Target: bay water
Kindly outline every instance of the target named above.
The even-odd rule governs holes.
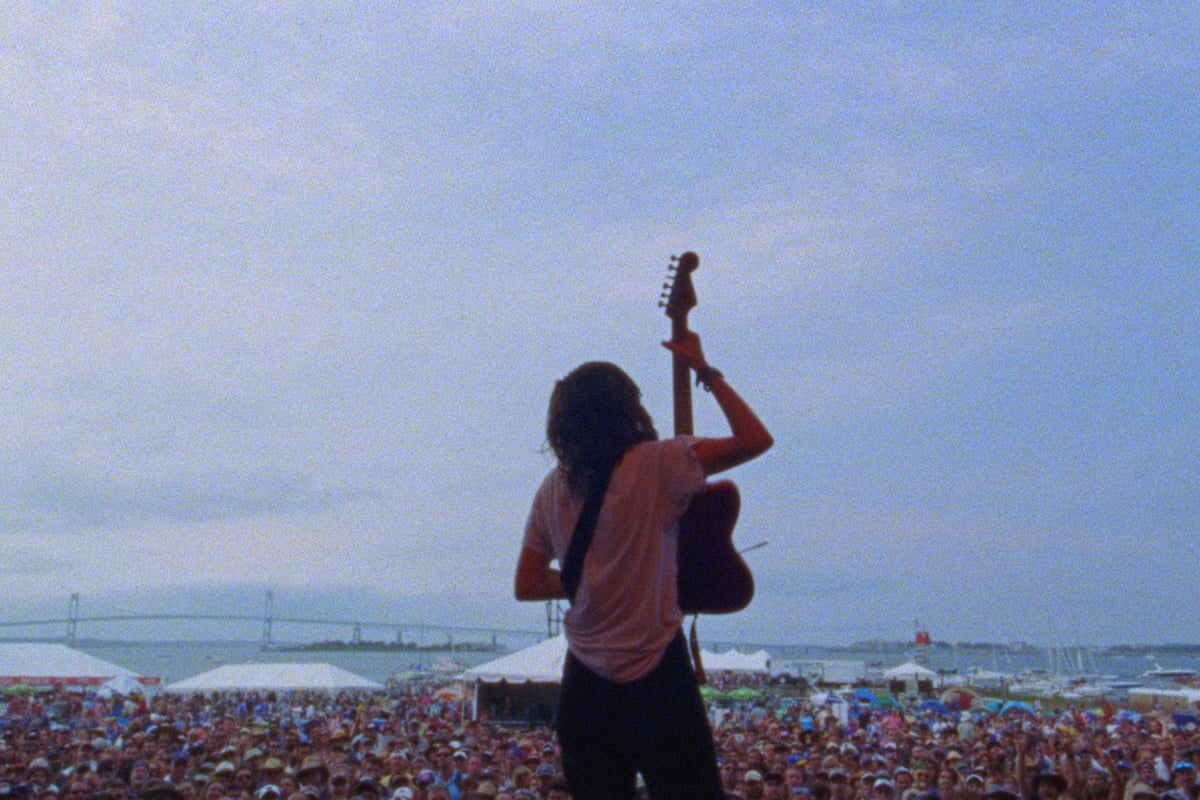
[[[965,673],[975,669],[1011,673],[1045,672],[1066,675],[1108,675],[1124,679],[1138,677],[1157,666],[1200,671],[1200,650],[1191,648],[1088,648],[1056,649],[1025,646],[915,647],[901,643],[860,644],[842,647],[701,642],[705,649],[722,653],[734,647],[745,654],[765,648],[777,666],[800,660],[861,661],[870,669],[886,669],[913,659],[936,671]],[[449,650],[424,649],[370,650],[347,648],[323,649],[264,649],[259,641],[175,641],[163,642],[79,640],[72,647],[130,670],[139,675],[159,677],[164,685],[191,677],[227,664],[272,663],[327,663],[380,683],[414,670],[426,670],[439,666],[450,672],[489,661],[511,651],[534,644],[536,640],[522,641],[497,641],[496,651],[473,649]]]

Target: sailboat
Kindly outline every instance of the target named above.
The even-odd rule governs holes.
[[[1185,681],[1197,677],[1196,670],[1177,668],[1165,668],[1156,662],[1154,669],[1148,670],[1141,674],[1143,678],[1179,681]]]

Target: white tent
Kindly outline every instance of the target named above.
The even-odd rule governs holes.
[[[829,691],[824,691],[810,695],[809,700],[812,705],[817,706],[825,705],[846,704],[847,701],[833,692]]]
[[[227,665],[163,687],[162,691],[170,693],[202,693],[241,690],[295,690],[318,691],[375,690],[384,688],[381,684],[326,663],[251,663],[236,665]]]
[[[503,681],[511,683],[558,683],[561,679],[567,648],[565,635],[560,634],[528,648],[511,653],[489,662],[465,670],[462,675],[465,680],[492,683]]]
[[[923,680],[928,680],[936,677],[936,672],[921,665],[911,661],[884,671],[883,676],[885,680],[908,680],[912,681]]]
[[[461,677],[475,686],[474,716],[478,718],[481,712],[486,712],[492,720],[529,723],[550,722],[557,706],[563,667],[567,651],[566,637],[561,634],[530,647],[468,669]]]
[[[734,648],[722,654],[701,649],[701,662],[706,672],[729,672],[763,674],[768,674],[770,670],[771,657],[764,649],[751,654],[743,654]]]
[[[511,683],[556,683],[560,681],[567,648],[565,636],[560,634],[523,650],[508,654],[490,662],[467,669],[462,676],[465,680],[492,683],[503,681]],[[733,648],[724,654],[702,650],[701,655],[703,665],[706,671],[723,671],[768,674],[771,656],[764,649],[751,654],[744,654]]]
[[[0,686],[24,685],[33,686],[71,686],[90,687],[99,686],[110,680],[120,677],[133,679],[137,677],[132,671],[61,644],[39,643],[0,643]]]
[[[119,675],[101,684],[100,691],[107,691],[108,695],[116,694],[122,696],[127,696],[133,694],[141,694],[148,697],[151,693],[143,683],[130,675]]]

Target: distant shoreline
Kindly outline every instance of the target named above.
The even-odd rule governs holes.
[[[399,643],[395,642],[372,641],[350,642],[331,640],[305,644],[273,645],[264,649],[283,652],[377,652],[400,653],[453,652],[496,653],[507,652],[508,648],[493,642],[489,643],[471,642],[448,642],[426,645],[419,645],[414,642]]]
[[[1174,655],[1200,657],[1200,643],[1148,643],[1104,645],[1082,644],[1051,646],[1020,641],[998,642],[949,642],[935,639],[926,646],[903,640],[858,640],[844,644],[778,643],[717,640],[707,645],[722,648],[789,650],[796,649],[814,652],[871,651],[892,654],[902,651],[946,652],[950,651],[990,653],[1000,651],[1011,654],[1028,653],[1033,654],[1061,651],[1073,652],[1083,650],[1093,655],[1137,657]],[[0,644],[31,643],[57,643],[78,647],[163,646],[205,647],[214,646],[243,646],[257,643],[253,637],[228,639],[219,637],[156,639],[102,638],[98,637],[21,636],[17,637],[0,637]],[[477,649],[481,652],[510,649],[503,644],[474,642],[425,644],[373,641],[360,643],[332,640],[328,642],[275,642],[268,649],[288,651],[326,650],[343,650],[413,652]],[[512,632],[532,641],[548,637],[544,631]]]

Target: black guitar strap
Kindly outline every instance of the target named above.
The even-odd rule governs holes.
[[[560,573],[562,585],[572,604],[582,578],[583,561],[592,540],[604,496],[614,468],[610,466],[605,472],[598,474],[589,489],[580,512]]]

